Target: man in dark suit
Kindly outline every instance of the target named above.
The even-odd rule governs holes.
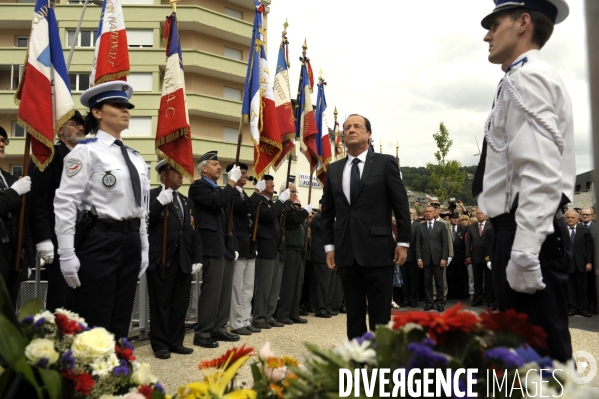
[[[449,255],[449,247],[447,233],[447,229],[444,223],[435,220],[435,208],[430,205],[425,208],[425,223],[420,224],[416,233],[416,256],[418,265],[424,272],[424,284],[426,305],[423,311],[428,311],[433,309],[433,302],[440,313],[444,311],[445,300],[443,284],[443,270],[446,266]],[[436,289],[436,298],[433,300],[433,278]]]
[[[24,226],[22,246],[20,272],[14,271],[13,267],[15,259],[17,230],[21,203],[21,196],[29,192],[32,185],[29,175],[19,179],[0,168],[0,273],[6,282],[13,305],[16,306],[16,299],[20,283],[27,279],[28,268],[34,266],[34,251],[26,218]],[[5,157],[5,148],[9,143],[6,131],[0,126],[0,159]]]
[[[468,279],[467,272],[467,268],[464,263],[465,259],[465,251],[464,236],[467,229],[459,225],[459,213],[452,213],[450,216],[450,230],[453,246],[454,255],[451,261],[448,265],[447,273],[448,293],[447,299],[461,299],[463,292],[467,290]]]
[[[587,290],[589,305],[590,310],[592,314],[598,314],[598,309],[596,287],[595,282],[596,274],[599,274],[599,270],[592,270],[587,273]],[[583,227],[588,228],[592,236],[593,242],[593,249],[596,242],[595,237],[597,226],[595,219],[594,221],[595,213],[593,207],[589,207],[581,209],[580,213],[580,217]]]
[[[310,232],[311,240],[310,259],[313,264],[316,287],[316,295],[315,316],[322,318],[329,318],[333,315],[329,311],[329,305],[335,290],[336,274],[337,270],[330,270],[326,264],[326,255],[322,241],[322,228],[321,226],[322,216],[321,212],[317,212],[310,222]],[[320,210],[323,208],[320,205]]]
[[[239,166],[233,167],[229,173],[229,181],[222,190],[218,185],[221,170],[216,151],[211,151],[200,157],[198,161],[198,170],[202,177],[194,182],[189,189],[189,197],[193,202],[196,208],[196,218],[202,242],[203,254],[203,278],[200,295],[198,299],[198,324],[195,330],[194,344],[206,348],[218,348],[218,340],[227,341],[238,341],[240,336],[226,331],[225,327],[229,319],[230,311],[233,276],[237,251],[234,231],[231,236],[227,236],[230,201],[240,193],[234,188],[241,175]]]
[[[59,257],[56,252],[58,248],[55,230],[54,199],[55,190],[60,186],[64,158],[77,143],[85,138],[87,132],[85,120],[79,111],[75,111],[74,116],[62,126],[57,133],[59,140],[54,146],[55,153],[52,160],[43,171],[31,160],[29,167],[29,173],[32,183],[32,190],[27,196],[27,211],[33,242],[40,257],[44,260],[48,285],[46,299],[46,309],[52,312],[57,308],[71,309],[71,292],[61,272],[59,262],[52,262]]]
[[[591,317],[591,313],[589,303],[587,280],[587,272],[592,271],[593,267],[593,240],[589,228],[578,222],[578,212],[571,210],[565,213],[564,218],[567,225],[572,245],[573,256],[570,260],[568,282],[568,308],[569,316],[573,316],[579,314],[585,317]]]
[[[491,228],[491,224],[481,210],[477,208],[476,213],[477,223],[472,223],[468,228],[468,233],[465,244],[465,255],[467,260],[471,262],[473,271],[474,287],[474,299],[471,305],[472,307],[481,306],[483,302],[483,295],[489,307],[493,310],[497,309],[493,290],[491,269],[488,267],[487,250],[485,246],[485,242],[487,230]]]
[[[150,191],[149,234],[149,265],[147,271],[147,280],[150,303],[150,341],[155,357],[161,359],[170,359],[170,352],[181,354],[191,354],[194,349],[183,347],[185,329],[185,318],[189,305],[192,275],[198,274],[202,266],[202,243],[199,232],[195,228],[195,208],[193,202],[178,192],[183,182],[183,175],[174,169],[170,169],[166,178],[166,164],[163,159],[154,167],[160,175],[161,186]],[[168,208],[166,254],[166,263],[162,264],[165,207]]]
[[[416,236],[420,223],[417,219],[417,213],[415,209],[410,209],[411,225],[411,239],[406,261],[401,267],[402,276],[404,284],[403,289],[403,294],[404,302],[399,305],[403,308],[409,306],[413,308],[417,308],[419,283],[419,269],[417,265],[416,244]]]
[[[323,195],[322,228],[323,239],[329,268],[339,270],[346,300],[348,339],[366,334],[366,300],[368,304],[370,330],[374,331],[377,324],[386,324],[390,319],[393,288],[392,284],[394,264],[402,265],[406,259],[408,246],[411,239],[408,197],[395,158],[389,155],[374,153],[368,150],[372,132],[370,121],[361,115],[351,114],[344,123],[344,134],[348,155],[345,159],[330,164],[327,172]],[[392,211],[397,221],[397,246],[394,242],[391,225]]]

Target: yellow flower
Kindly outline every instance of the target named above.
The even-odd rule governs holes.
[[[283,364],[288,366],[290,365],[298,367],[299,363],[294,357],[285,355],[280,359],[283,363]]]
[[[225,394],[225,391],[230,382],[235,376],[238,370],[247,360],[250,356],[244,356],[231,365],[228,369],[224,370],[220,369],[210,375],[206,375],[204,381],[191,383],[179,388],[178,391],[180,399],[213,399],[217,398],[228,399],[256,399],[256,391],[249,389],[242,389]]]
[[[283,388],[273,383],[272,383],[268,385],[278,398],[282,399],[283,397]]]
[[[266,365],[271,368],[279,368],[284,366],[283,362],[279,359],[275,357],[271,357],[266,360]]]

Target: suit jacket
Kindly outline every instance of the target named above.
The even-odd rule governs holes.
[[[183,219],[183,223],[180,222],[176,215],[176,211],[173,203],[168,204],[167,238],[167,247],[166,266],[170,265],[175,256],[179,258],[181,270],[185,273],[191,273],[193,263],[203,263],[202,252],[202,242],[199,232],[196,228],[194,217],[195,213],[195,208],[193,202],[179,192],[182,205]],[[150,202],[149,225],[148,231],[150,248],[149,249],[149,271],[155,270],[162,262],[162,248],[164,225],[164,206],[158,201],[157,197],[163,189],[161,186],[150,190]]]
[[[279,245],[281,237],[281,215],[284,209],[285,205],[282,201],[277,200],[274,204],[272,200],[266,198],[260,194],[254,193],[251,198],[252,203],[260,203],[260,215],[257,234],[257,242],[258,258],[267,259],[275,259],[278,255],[280,259],[285,260],[285,244]]]
[[[452,229],[453,228],[450,224],[449,230],[452,240],[454,251],[454,257],[458,257],[460,256],[463,258],[465,254],[465,236],[467,229],[460,225],[456,225],[456,234],[453,236]]]
[[[428,225],[428,221],[420,224],[416,236],[416,258],[422,260],[424,265],[440,265],[440,261],[443,259],[447,260],[449,256],[449,247],[447,233],[447,229],[444,223],[436,221],[433,224],[432,234],[429,234]]]
[[[575,271],[586,272],[586,263],[594,263],[593,258],[594,254],[592,234],[589,227],[585,227],[581,222],[576,225],[576,232],[574,241],[572,246],[573,256],[572,256],[569,268],[569,273],[574,273]],[[571,233],[570,227],[568,227],[568,233]]]
[[[193,202],[195,206],[197,229],[199,230],[202,241],[203,256],[219,258],[225,256],[229,259],[234,259],[237,248],[234,230],[232,237],[226,238],[230,202],[234,197],[239,196],[239,192],[228,184],[222,189],[219,187],[215,187],[201,177],[193,183],[189,188],[189,197]]]
[[[350,267],[356,262],[362,266],[392,266],[396,245],[393,239],[391,224],[392,211],[395,215],[397,226],[397,242],[409,243],[411,239],[409,208],[408,197],[395,158],[389,155],[374,153],[368,150],[359,186],[355,200],[350,204],[343,190],[343,171],[346,166],[347,158],[330,164],[327,171],[322,201],[322,227],[323,245],[335,244],[335,259],[337,267]]]
[[[472,258],[472,264],[479,264],[484,262],[487,255],[487,249],[486,251],[485,241],[487,230],[492,227],[490,221],[485,221],[483,229],[483,234],[479,236],[478,222],[470,224],[468,228],[468,232],[465,243],[465,258]]]
[[[416,262],[417,260],[416,249],[416,237],[421,223],[418,221],[412,221],[411,224],[411,236],[410,247],[408,248],[408,252],[406,262]]]
[[[443,223],[446,227],[446,231],[448,236],[449,256],[453,258],[454,257],[454,253],[452,237],[450,230],[451,224],[447,220],[440,218],[439,217],[438,221]]]
[[[310,260],[315,263],[326,264],[326,254],[324,250],[324,245],[322,239],[322,215],[319,211],[312,219],[310,224],[311,238],[310,256]]]
[[[251,248],[252,246],[251,239],[253,231],[253,225],[256,214],[256,207],[250,200],[250,199],[244,191],[238,196],[234,196],[234,201],[233,220],[239,255],[240,258],[255,259],[256,257],[256,251]]]

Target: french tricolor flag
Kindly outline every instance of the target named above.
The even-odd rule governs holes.
[[[311,98],[312,84],[308,73],[309,67],[309,59],[306,57],[301,57],[302,64],[300,78],[298,97],[297,99],[298,107],[296,117],[296,133],[300,140],[300,147],[302,152],[307,158],[310,164],[310,169],[314,171],[318,164],[318,152],[316,142],[318,130],[316,123],[314,111]]]
[[[68,75],[60,40],[53,3],[48,4],[48,0],[37,0],[34,9],[31,33],[28,48],[27,58],[15,97],[19,105],[18,114],[18,123],[31,135],[32,157],[33,161],[38,168],[43,171],[51,161],[54,155],[54,147],[53,143],[55,134],[61,126],[74,115],[74,105],[68,81]]]
[[[90,77],[90,85],[96,85],[104,82],[116,80],[125,80],[129,73],[130,67],[128,51],[128,45],[123,12],[120,0],[104,0],[102,8],[101,17],[97,33],[95,45],[95,56]]]
[[[293,106],[291,100],[289,81],[288,68],[287,48],[288,44],[287,38],[283,36],[279,50],[277,64],[274,81],[274,97],[279,127],[283,148],[282,153],[274,165],[276,170],[283,162],[287,154],[295,148],[294,140],[295,138],[295,119],[293,113]]]
[[[326,114],[326,110],[327,106],[324,87],[326,85],[326,81],[321,77],[318,84],[317,105],[315,118],[318,131],[315,142],[318,156],[318,166],[317,164],[316,174],[323,186],[326,179],[326,172],[329,164],[332,158],[329,130]]]

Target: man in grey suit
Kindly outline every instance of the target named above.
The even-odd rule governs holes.
[[[424,211],[426,222],[419,225],[416,236],[416,252],[418,267],[424,269],[424,280],[426,305],[423,311],[428,311],[433,309],[433,292],[432,285],[434,280],[437,294],[435,300],[436,309],[440,312],[444,312],[445,298],[443,286],[443,270],[446,266],[449,255],[449,246],[448,242],[447,229],[444,223],[439,222],[434,219],[436,209],[432,206],[427,206]]]

